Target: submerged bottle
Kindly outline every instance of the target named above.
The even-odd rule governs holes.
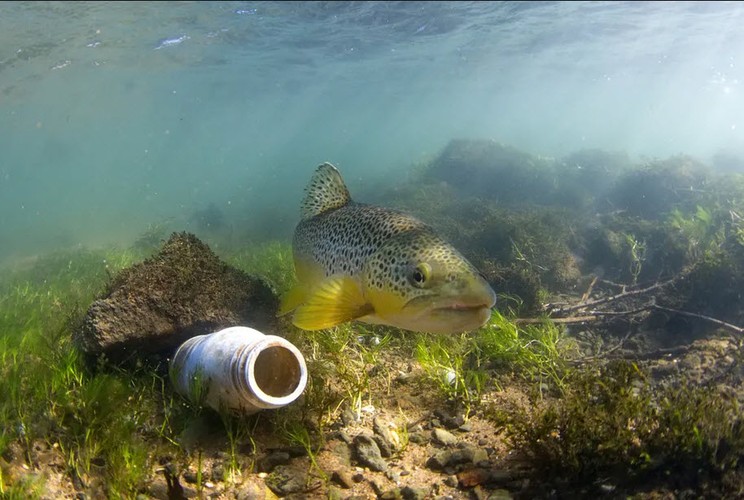
[[[304,390],[307,382],[307,371],[304,358],[299,350],[284,338],[264,334],[251,328],[238,326],[225,329],[215,333],[193,337],[182,344],[177,350],[169,365],[170,377],[177,391],[195,404],[210,407],[219,411],[232,410],[250,414],[265,409],[279,408],[296,400]]]

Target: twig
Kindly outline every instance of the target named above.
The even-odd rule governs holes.
[[[603,352],[598,352],[597,354],[580,358],[579,359],[571,360],[572,363],[579,364],[587,361],[591,361],[604,358],[609,354],[619,349],[623,346],[624,342],[630,337],[633,332],[631,328],[626,335],[615,345],[609,349]]]
[[[624,298],[637,295],[640,295],[665,286],[675,281],[678,278],[673,278],[667,281],[655,284],[646,288],[629,291],[625,291],[615,295],[592,301],[586,303],[582,303],[568,307],[559,309],[553,312],[557,314],[563,314],[611,302]]]
[[[597,320],[599,318],[603,316],[625,316],[634,315],[649,310],[655,306],[652,302],[636,309],[624,311],[589,311],[583,316],[574,316],[558,318],[547,317],[545,318],[518,318],[514,320],[516,323],[527,324],[535,324],[544,322],[545,320],[558,324],[563,324],[578,323]]]
[[[626,359],[632,359],[638,361],[661,358],[662,357],[675,357],[688,351],[692,348],[692,344],[683,344],[683,345],[667,348],[660,348],[653,351],[645,352],[631,352],[622,353],[614,357]]]
[[[591,315],[587,316],[579,316],[559,318],[552,318],[548,317],[540,318],[517,318],[513,321],[518,324],[538,324],[547,321],[558,324],[563,324],[578,323],[590,321],[594,321],[598,319],[598,315]]]
[[[717,319],[712,317],[700,314],[688,312],[666,307],[654,304],[650,307],[664,311],[704,320],[708,321],[733,331],[740,334],[744,333],[744,328]]]
[[[598,280],[598,276],[594,276],[594,277],[589,286],[587,290],[583,295],[580,302],[582,303],[588,300],[591,295],[592,292],[594,287]]]

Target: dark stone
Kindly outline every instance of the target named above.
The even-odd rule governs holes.
[[[336,438],[341,441],[349,445],[352,443],[352,439],[346,432],[342,431],[336,431],[331,437],[331,439]]]
[[[420,432],[415,432],[410,434],[409,433],[408,440],[410,443],[420,444],[421,445],[429,443],[429,439],[424,433]]]
[[[330,443],[328,447],[331,453],[336,457],[340,464],[347,466],[351,466],[351,449],[349,445],[344,442],[338,441]]]
[[[453,445],[457,443],[457,437],[448,431],[441,429],[436,428],[432,432],[432,437],[435,442],[442,445],[447,446]]]
[[[202,242],[193,235],[186,233],[174,233],[158,254],[121,272],[114,280],[107,294],[91,305],[81,326],[74,334],[75,343],[86,353],[93,356],[104,354],[114,361],[123,361],[149,354],[170,354],[182,343],[193,336],[211,333],[230,326],[240,325],[253,327],[265,333],[270,333],[276,329],[277,296],[265,281],[251,276],[224,263]]]
[[[446,477],[443,481],[445,485],[452,487],[456,487],[458,485],[458,481],[457,476],[453,475],[451,475]]]
[[[286,453],[292,458],[297,458],[307,456],[307,449],[303,446],[296,445],[298,446],[287,446],[275,448],[267,448],[267,452],[272,453],[277,452],[281,452]]]
[[[342,411],[340,417],[342,424],[346,427],[358,421],[358,415],[350,408],[347,405]]]
[[[224,467],[218,464],[214,464],[212,468],[210,475],[212,482],[220,482],[225,480],[225,474]]]
[[[402,498],[401,490],[398,488],[394,488],[394,489],[386,491],[381,494],[378,493],[380,500],[398,500]]]
[[[306,474],[304,471],[284,465],[281,465],[276,467],[272,473],[266,477],[265,482],[268,488],[277,496],[282,497],[295,493],[303,492],[306,488]]]
[[[331,478],[331,480],[340,486],[345,489],[349,489],[353,487],[353,480],[348,471],[341,469],[333,472]]]
[[[196,472],[193,472],[189,470],[185,470],[183,474],[183,479],[188,483],[192,484],[196,484],[197,480],[197,476]]]
[[[379,447],[373,438],[364,434],[360,434],[355,437],[353,442],[356,456],[358,461],[363,465],[369,467],[372,471],[383,472],[387,470],[387,464],[383,459]]]
[[[249,481],[245,481],[237,490],[235,494],[236,500],[262,500],[266,497],[265,488],[253,482]]]
[[[383,457],[390,457],[394,452],[398,451],[394,438],[390,430],[383,421],[376,417],[373,419],[373,430],[375,434],[375,440],[379,447]]]
[[[452,452],[448,450],[446,450],[437,453],[429,458],[426,463],[427,467],[434,470],[442,470],[448,465]]]
[[[291,459],[289,453],[282,451],[275,451],[270,453],[264,457],[259,461],[258,468],[259,472],[270,472],[274,470],[274,468],[280,465],[288,465]]]
[[[457,429],[465,423],[465,419],[462,415],[452,416],[448,414],[444,411],[440,409],[434,411],[434,416],[438,419],[442,426],[448,429]]]
[[[423,500],[428,497],[429,493],[425,488],[417,488],[406,486],[401,489],[401,495],[404,500]]]
[[[444,450],[437,453],[428,459],[426,463],[427,467],[434,470],[443,470],[449,467],[465,464],[476,464],[488,461],[488,455],[486,451],[480,448],[466,444],[465,443],[462,447],[454,450]]]
[[[458,484],[463,488],[470,488],[485,483],[494,484],[503,484],[510,483],[515,477],[513,473],[507,470],[499,469],[489,469],[477,468],[464,471],[457,474]]]
[[[382,487],[375,479],[369,481],[369,484],[376,495],[381,496],[386,492],[382,489]]]

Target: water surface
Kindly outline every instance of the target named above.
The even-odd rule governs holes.
[[[328,160],[340,166],[353,192],[380,180],[392,185],[414,165],[432,158],[454,137],[491,138],[540,155],[558,157],[585,147],[627,152],[639,158],[688,153],[707,160],[722,152],[744,156],[742,78],[744,5],[733,2],[596,2],[592,3],[374,2],[238,2],[96,3],[0,2],[0,262],[57,248],[129,242],[153,223],[185,226],[194,212],[213,205],[238,227],[267,228],[267,237],[287,237],[297,219],[299,198],[315,164]]]

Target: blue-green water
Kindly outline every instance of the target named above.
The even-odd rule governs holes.
[[[491,138],[540,155],[559,157],[585,147],[627,152],[636,157],[661,157],[684,152],[707,160],[722,152],[744,156],[742,79],[744,5],[739,3],[622,3],[484,3],[478,2],[278,3],[78,3],[0,2],[0,263],[56,248],[130,242],[152,223],[186,227],[192,214],[213,204],[237,227],[268,226],[279,236],[288,234],[296,222],[302,189],[318,162],[331,161],[341,168],[353,192],[380,181],[392,185],[415,164],[434,157],[453,137]]]

